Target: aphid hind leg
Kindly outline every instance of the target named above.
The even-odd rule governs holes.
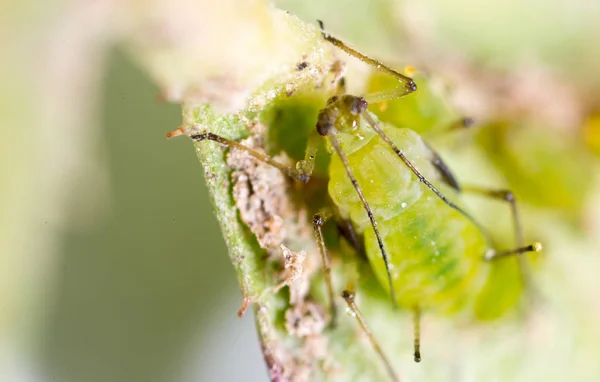
[[[317,20],[322,31],[323,38],[341,50],[354,57],[393,77],[400,82],[401,86],[395,89],[372,94],[365,97],[369,103],[375,103],[384,101],[405,96],[417,90],[416,85],[412,79],[394,70],[380,62],[364,55],[340,40],[332,36],[324,30],[324,25],[321,20]]]
[[[418,363],[421,362],[420,341],[421,314],[421,310],[419,306],[415,306],[413,309],[413,314],[414,336],[414,361]]]
[[[485,256],[485,260],[489,261],[498,260],[508,256],[517,255],[519,260],[519,265],[521,273],[521,278],[524,286],[527,287],[530,279],[527,261],[523,256],[518,256],[524,253],[541,251],[542,247],[541,243],[535,243],[528,245],[524,245],[523,240],[523,235],[515,196],[510,190],[500,189],[493,189],[471,186],[463,186],[462,189],[465,192],[476,193],[481,195],[487,197],[507,202],[510,207],[513,224],[513,229],[515,237],[515,248],[503,251],[490,250]]]
[[[355,292],[347,289],[342,292],[342,296],[346,302],[348,308],[352,313],[361,329],[367,336],[372,346],[384,364],[387,371],[393,381],[400,381],[399,377],[397,376],[390,363],[366,322],[355,301]]]
[[[331,277],[331,271],[330,260],[327,251],[322,232],[322,227],[329,218],[331,218],[332,214],[330,210],[322,210],[313,216],[313,227],[315,236],[321,256],[326,287],[327,289],[330,308],[331,319],[330,323],[333,328],[336,324],[337,314],[335,303],[333,287]]]

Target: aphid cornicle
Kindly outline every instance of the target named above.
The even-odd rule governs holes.
[[[481,268],[495,265],[486,261],[541,249],[540,243],[523,246],[514,196],[509,191],[470,188],[475,192],[506,201],[510,204],[516,233],[516,248],[498,252],[492,245],[483,228],[464,210],[444,195],[450,193],[456,198],[462,189],[455,177],[439,156],[416,132],[407,128],[397,128],[381,123],[368,109],[368,104],[405,96],[417,90],[412,79],[391,69],[379,62],[363,55],[323,31],[323,37],[335,46],[397,79],[402,85],[396,89],[360,97],[346,94],[342,84],[319,113],[315,128],[308,142],[305,158],[294,167],[288,167],[271,158],[223,137],[210,133],[194,134],[190,137],[197,141],[210,140],[244,151],[256,158],[272,165],[296,179],[305,182],[309,180],[314,168],[319,135],[326,140],[326,148],[331,155],[328,189],[335,211],[321,211],[312,219],[323,262],[332,318],[335,321],[335,294],[329,275],[329,263],[321,229],[327,218],[338,217],[349,220],[353,229],[364,237],[364,248],[374,273],[382,286],[389,293],[392,305],[413,311],[415,321],[414,360],[420,362],[419,320],[422,314],[446,314],[474,304],[482,286],[477,282]],[[392,379],[397,379],[393,369],[372,335],[354,300],[354,290],[345,290],[342,295],[384,363]]]

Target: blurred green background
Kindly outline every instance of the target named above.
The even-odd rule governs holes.
[[[181,107],[160,101],[160,91],[132,55],[128,36],[137,32],[138,24],[160,25],[160,9],[200,15],[211,3],[200,1],[153,2],[153,13],[142,2],[128,1],[121,7],[111,2],[57,1],[42,4],[32,0],[1,5],[0,36],[5,57],[0,64],[3,88],[0,100],[2,135],[0,150],[0,381],[236,381],[267,380],[252,318],[235,316],[242,298],[203,182],[203,171],[188,139],[166,140],[163,135],[181,123]],[[442,1],[306,2],[283,0],[277,3],[308,21],[321,18],[331,30],[373,55],[396,58],[401,48],[406,48],[405,31],[397,26],[411,20],[428,33],[418,38],[418,49],[466,56],[495,69],[522,65],[541,66],[558,76],[572,80],[587,102],[581,115],[598,113],[600,50],[598,46],[600,5],[597,1],[503,2],[483,3],[465,0],[450,5]],[[581,239],[567,256],[585,252],[587,257],[572,268],[589,272],[597,263],[598,201],[589,204],[585,229],[569,227],[573,236]],[[586,318],[592,325],[598,317],[595,275],[573,274],[591,295],[583,297],[594,313]],[[580,139],[578,130],[568,131]]]
[[[238,380],[249,372],[264,373],[251,317],[240,320],[234,315],[239,303],[236,282],[202,178],[201,170],[189,141],[183,139],[167,141],[163,133],[177,125],[181,107],[158,101],[159,90],[117,50],[111,50],[107,64],[101,114],[102,133],[97,143],[105,146],[109,180],[107,211],[84,228],[69,225],[59,239],[61,243],[56,298],[46,324],[43,357],[52,379],[59,381],[167,381],[179,374],[183,380]],[[216,365],[237,360],[242,367],[238,375],[231,369],[209,371],[196,365],[204,351],[198,344],[210,345],[209,355]],[[228,336],[226,341],[214,334],[220,332]],[[65,214],[75,213],[67,206]]]
[[[18,281],[9,286],[7,276],[2,280],[4,316],[0,342],[0,381],[170,381],[265,380],[266,374],[255,331],[251,311],[243,320],[235,316],[240,303],[240,293],[204,184],[202,171],[189,139],[167,140],[164,133],[175,128],[181,121],[181,107],[160,101],[160,90],[118,48],[109,48],[106,59],[99,62],[100,97],[96,106],[98,119],[88,126],[99,130],[85,134],[87,154],[101,159],[94,172],[77,172],[66,178],[63,191],[53,200],[45,199],[42,203],[56,208],[36,210],[25,228],[25,242],[17,243],[18,252],[8,253],[12,237],[3,237],[3,275],[18,271]],[[21,172],[27,174],[28,168],[13,167],[2,191],[9,192]],[[34,160],[32,182],[39,181],[39,165]],[[45,198],[44,187],[32,191],[35,198]],[[49,156],[46,163],[51,168],[61,161]],[[40,248],[32,244],[37,240],[49,246]],[[35,151],[27,150],[23,155],[35,158]],[[56,156],[69,155],[67,147]],[[4,209],[2,217],[7,219],[10,210]],[[44,235],[52,235],[51,243],[44,239]],[[237,368],[222,367],[233,362]]]

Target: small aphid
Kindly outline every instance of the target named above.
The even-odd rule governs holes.
[[[541,250],[541,244],[524,245],[514,196],[509,190],[496,190],[462,186],[438,154],[413,130],[380,123],[376,116],[368,110],[369,105],[406,96],[418,90],[412,79],[361,53],[323,31],[323,38],[338,48],[396,79],[401,84],[397,88],[360,97],[346,94],[343,77],[337,87],[338,94],[333,95],[319,113],[315,128],[308,142],[304,159],[293,166],[288,166],[239,143],[209,132],[191,135],[192,139],[198,141],[211,140],[235,149],[243,150],[255,158],[275,167],[296,180],[308,182],[314,170],[319,136],[325,140],[330,157],[328,192],[335,205],[314,215],[313,226],[322,259],[332,323],[336,318],[335,292],[330,278],[330,263],[321,228],[329,218],[339,220],[341,234],[358,250],[365,252],[375,275],[390,297],[392,306],[412,310],[414,322],[414,361],[421,362],[420,322],[422,314],[451,314],[485,297],[477,280],[481,270],[502,263],[501,258],[516,256],[520,260],[522,281],[526,286],[528,278],[521,254]],[[516,249],[496,250],[485,231],[471,215],[439,190],[442,184],[457,200],[462,192],[472,192],[505,201],[510,205],[515,233]],[[389,361],[370,330],[355,301],[355,292],[348,288],[341,293],[351,314],[365,333],[393,380],[399,380]],[[473,122],[464,118],[460,124],[467,126]]]

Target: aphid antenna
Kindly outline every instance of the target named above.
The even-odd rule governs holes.
[[[346,302],[349,309],[363,331],[367,336],[371,344],[383,362],[388,373],[392,380],[396,382],[400,382],[400,378],[396,374],[385,354],[379,344],[376,340],[371,330],[368,326],[355,301],[355,294],[353,290],[347,289],[342,292],[342,296]]]
[[[404,75],[399,72],[392,69],[379,61],[364,55],[340,40],[325,32],[324,24],[321,20],[317,20],[320,27],[323,38],[338,48],[350,55],[357,58],[362,61],[393,77],[399,81],[403,86],[398,88],[369,95],[367,101],[371,103],[381,102],[389,99],[401,97],[409,94],[417,90],[417,87],[412,78]]]
[[[348,160],[341,147],[339,142],[335,136],[331,132],[328,136],[332,146],[341,160],[348,176],[362,203],[365,210],[366,211],[375,234],[386,269],[388,280],[391,300],[394,308],[397,308],[397,303],[390,267],[389,259],[375,219],[372,211],[365,197],[361,187],[359,185],[350,167]]]

